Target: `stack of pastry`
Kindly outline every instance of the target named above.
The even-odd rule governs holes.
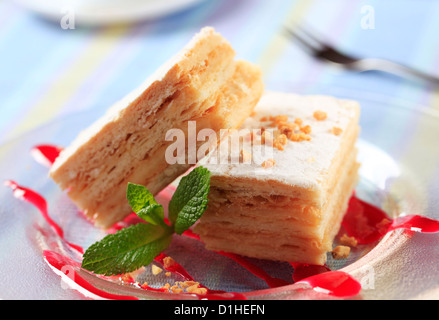
[[[195,137],[202,129],[208,129],[219,137],[221,129],[229,129],[228,133],[217,148],[201,163],[212,172],[208,208],[195,228],[208,249],[231,252],[251,257],[316,264],[323,264],[338,230],[357,179],[358,166],[355,145],[358,134],[359,105],[355,102],[324,96],[299,96],[294,94],[267,92],[262,97],[263,85],[259,69],[248,62],[235,60],[235,52],[227,41],[211,28],[204,28],[182,51],[164,65],[138,88],[108,110],[106,114],[78,136],[76,140],[62,152],[50,171],[50,175],[69,195],[82,211],[99,226],[106,228],[132,212],[125,197],[128,182],[144,185],[155,195],[196,163],[196,159],[189,159],[188,145],[184,144],[183,158],[171,163],[167,157],[172,140],[167,139],[168,130],[177,130],[189,138],[188,122],[196,123]],[[229,140],[235,136],[230,129],[238,129],[238,143],[230,147]],[[203,140],[196,143],[196,149],[205,144]]]
[[[173,142],[165,138],[168,130],[180,130],[187,138],[189,121],[195,121],[197,132],[205,128],[218,132],[224,128],[238,128],[250,114],[262,94],[263,88],[260,70],[248,62],[235,60],[235,52],[227,41],[211,28],[207,27],[194,37],[182,51],[160,68],[138,88],[108,110],[107,114],[79,135],[73,143],[63,151],[52,167],[50,175],[61,188],[69,190],[68,194],[81,210],[99,226],[106,228],[128,215],[131,211],[126,199],[126,188],[128,182],[145,185],[152,193],[156,194],[194,164],[186,158],[173,164],[166,160],[166,150]],[[184,155],[188,155],[186,143]],[[199,142],[197,148],[204,142]]]
[[[338,231],[357,180],[358,164],[356,160],[357,152],[355,146],[358,133],[359,105],[355,102],[324,96],[301,96],[287,93],[267,92],[256,106],[253,114],[242,126],[243,132],[239,147],[239,161],[233,161],[232,148],[218,148],[230,151],[213,154],[203,163],[212,173],[208,208],[195,229],[208,249],[235,253],[250,257],[321,265],[325,263],[327,252],[331,251],[333,240]]]

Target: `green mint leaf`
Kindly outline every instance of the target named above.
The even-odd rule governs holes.
[[[157,255],[169,247],[173,233],[181,234],[192,226],[201,216],[207,207],[207,197],[210,187],[210,172],[202,167],[198,167],[186,176],[182,178],[169,204],[169,220],[174,225],[170,226],[164,222],[164,208],[156,202],[152,194],[143,186],[129,183],[127,189],[127,198],[130,206],[138,216],[149,223],[140,223],[123,229],[114,234],[109,235],[89,247],[83,255],[82,267],[87,270],[106,275],[116,275],[137,270],[141,267],[150,264]]]
[[[153,195],[147,190],[145,186],[135,184],[131,183],[128,183],[127,190],[127,198],[130,206],[135,213],[139,212],[143,208],[151,204],[158,204],[154,199]]]
[[[133,210],[139,217],[148,222],[155,225],[160,225],[165,228],[169,227],[164,222],[164,212],[163,207],[156,202],[152,194],[147,190],[145,186],[135,184],[131,183],[128,183],[127,190],[127,197],[129,204]]]
[[[186,176],[182,178],[169,204],[169,221],[174,225],[174,229],[177,234],[181,234],[192,226],[202,215],[207,207],[208,198],[207,197],[210,187],[210,179],[211,173],[205,168],[201,167],[197,167]]]
[[[139,217],[148,222],[155,225],[160,225],[166,228],[169,226],[164,223],[164,213],[163,206],[158,204],[151,204],[141,209],[136,213]]]
[[[151,224],[143,223],[139,223],[123,229],[116,233],[108,235],[100,241],[95,243],[88,248],[83,256],[82,267],[87,270],[100,274],[111,276],[134,271],[145,265],[150,264],[154,258],[167,248],[170,244],[172,239],[172,231]]]

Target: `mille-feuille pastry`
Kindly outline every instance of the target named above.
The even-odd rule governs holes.
[[[127,182],[145,185],[155,195],[194,164],[186,158],[176,163],[169,163],[165,157],[167,148],[174,142],[166,138],[169,129],[183,130],[187,138],[189,120],[195,122],[197,132],[207,127],[218,133],[223,128],[238,128],[250,114],[263,92],[262,78],[259,68],[245,61],[235,60],[235,52],[227,41],[210,27],[206,27],[189,42],[184,49],[160,68],[139,87],[109,109],[107,113],[90,127],[81,133],[73,143],[63,151],[51,169],[50,176],[63,189],[68,189],[68,195],[81,210],[99,226],[106,228],[128,215],[131,211],[126,198]]]
[[[210,155],[202,164],[212,172],[208,207],[195,229],[209,250],[230,252],[246,256],[264,259],[297,262],[320,265],[325,264],[327,253],[332,250],[333,240],[339,230],[350,197],[357,182],[359,164],[356,160],[357,152],[355,145],[359,130],[359,106],[356,102],[325,96],[301,96],[287,93],[267,92],[261,99],[250,118],[245,121],[238,134],[241,138],[240,144],[230,142],[233,134],[221,142],[217,152]],[[221,146],[227,143],[227,148]]]

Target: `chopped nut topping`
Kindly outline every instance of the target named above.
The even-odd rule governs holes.
[[[350,247],[346,246],[338,246],[332,251],[332,255],[335,260],[344,259],[348,257],[350,253]]]
[[[300,131],[301,131],[306,134],[310,134],[312,130],[310,125],[305,125],[307,126],[300,127]]]
[[[262,163],[262,167],[267,168],[265,169],[273,167],[275,164],[275,160],[273,159],[269,159],[267,160]]]
[[[168,277],[171,276],[171,272],[167,272],[164,274]]]
[[[356,247],[358,243],[357,239],[353,237],[348,236],[347,234],[343,234],[342,238],[341,236],[340,238],[340,242],[344,245],[346,245],[352,247]]]
[[[165,270],[166,269],[172,266],[176,263],[174,259],[170,257],[165,257],[163,260]]]
[[[280,115],[272,117],[269,118],[271,122],[272,121],[275,125],[276,124],[283,122],[287,122],[288,120],[288,116],[286,115]]]
[[[189,293],[194,293],[195,290],[199,288],[199,284],[197,284],[199,283],[195,284],[186,288],[186,291]]]
[[[243,149],[241,149],[240,156],[240,158],[241,162],[245,163],[249,163],[251,161],[252,157],[251,153],[250,153]]]
[[[132,276],[128,273],[121,275],[120,280],[124,282],[134,282],[134,280]]]
[[[191,286],[195,285],[199,285],[199,283],[195,281],[191,281],[187,280],[189,281],[179,282],[179,285],[184,289]]]
[[[310,136],[305,134],[305,133],[302,132],[297,134],[292,134],[290,138],[291,141],[299,142],[302,141],[310,141],[311,139],[311,137]]]
[[[284,134],[280,134],[274,141],[273,146],[282,151],[284,150],[284,146],[287,144],[288,140],[286,135]]]
[[[167,283],[165,285],[161,287],[161,289],[168,290],[169,290],[171,286],[169,285],[171,284]]]
[[[194,294],[199,294],[203,295],[207,293],[207,289],[199,286],[201,285],[197,282],[194,283],[194,284],[187,287],[186,288],[186,292]]]
[[[172,292],[173,293],[182,293],[183,291],[183,289],[181,288],[176,284],[172,286],[171,285],[170,289]]]
[[[277,130],[274,131],[272,135],[266,132],[265,128],[261,128],[262,132],[261,137],[261,144],[271,145],[276,148],[283,151],[288,139],[295,142],[306,141],[310,141],[311,137],[308,135],[311,133],[312,129],[310,125],[303,126],[303,120],[300,118],[296,118],[293,123],[288,121],[288,115],[277,115],[279,116],[262,117],[261,121],[265,120],[265,121],[269,120],[273,122],[268,126],[273,127],[277,127]],[[326,113],[324,113],[324,114],[326,118]]]
[[[274,130],[273,133],[273,137],[274,141],[278,136],[279,138],[280,133],[281,134],[280,130],[276,129],[278,130]]]
[[[293,123],[283,123],[278,126],[279,133],[280,132],[281,134],[285,134],[288,139],[290,135],[294,133],[294,131],[297,127],[297,125]]]
[[[319,120],[320,121],[325,120],[327,117],[327,113],[319,110],[317,111],[315,111],[313,115],[315,119]]]
[[[195,281],[185,281],[183,282],[179,282],[177,283],[182,289],[186,289],[186,292],[191,293],[197,294],[201,294],[202,295],[207,293],[207,289],[199,286],[201,284]]]
[[[339,136],[343,131],[341,128],[337,127],[333,127],[332,129],[332,133],[337,136]]]
[[[163,271],[164,270],[159,267],[155,265],[152,265],[152,271],[153,275],[157,275]]]
[[[291,141],[297,142],[301,141],[299,135],[299,134],[294,133],[290,135],[289,138]]]

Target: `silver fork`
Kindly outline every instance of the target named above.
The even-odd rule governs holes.
[[[305,28],[296,26],[294,29],[291,27],[286,27],[284,30],[287,36],[296,40],[313,56],[324,61],[332,63],[345,69],[358,71],[362,72],[367,71],[378,71],[393,74],[402,77],[410,78],[439,86],[439,78],[415,69],[405,65],[388,60],[375,58],[357,58],[344,53],[335,48],[323,40],[321,36],[314,31],[310,31],[309,27]]]

